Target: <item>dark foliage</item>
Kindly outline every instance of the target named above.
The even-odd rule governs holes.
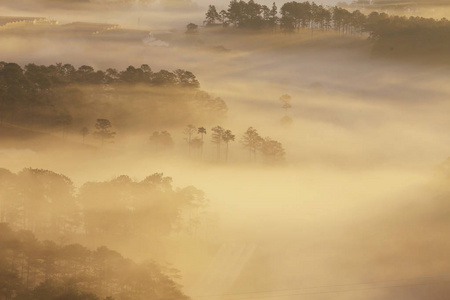
[[[28,64],[23,68],[15,63],[0,62],[0,125],[6,122],[26,127],[60,130],[64,133],[70,129],[93,126],[96,119],[100,117],[108,117],[116,125],[139,126],[138,121],[149,122],[153,120],[157,122],[170,122],[167,118],[174,116],[182,121],[176,112],[170,115],[164,114],[158,114],[158,110],[179,110],[185,112],[190,111],[190,116],[212,118],[218,117],[227,109],[222,99],[212,98],[206,93],[198,91],[199,83],[195,76],[192,72],[180,69],[170,72],[164,69],[154,73],[149,66],[145,64],[138,68],[130,66],[125,71],[117,71],[116,69],[96,70],[90,66],[84,65],[77,69],[69,64],[57,64],[48,66],[32,64]],[[149,93],[153,93],[153,97],[149,97]],[[172,101],[166,101],[168,97]],[[139,104],[139,108],[133,107]],[[153,124],[144,124],[148,126]]]

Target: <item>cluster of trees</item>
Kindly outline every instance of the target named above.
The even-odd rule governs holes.
[[[251,0],[247,3],[244,1],[231,0],[228,10],[222,10],[219,14],[214,5],[209,5],[204,24],[208,26],[214,25],[221,22],[225,26],[231,24],[235,27],[240,28],[250,28],[254,29],[265,28],[274,28],[278,21],[277,8],[274,2],[272,8],[270,8],[265,5],[261,5]]]
[[[251,127],[241,136],[240,142],[243,148],[249,150],[250,154],[250,160],[255,161],[257,152],[261,152],[264,163],[274,164],[283,162],[285,157],[285,151],[281,143],[268,137],[263,138],[258,134],[256,130]],[[223,161],[228,162],[230,143],[235,141],[236,137],[232,131],[221,126],[215,126],[210,129],[210,140],[215,148],[214,160],[219,161]],[[188,148],[189,157],[191,157],[193,150],[200,154],[200,158],[203,158],[204,138],[208,132],[205,127],[198,127],[188,124],[183,131]],[[156,150],[166,150],[170,149],[175,145],[171,135],[168,131],[155,131],[150,137],[150,141],[154,146]]]
[[[102,84],[117,84],[121,83],[132,84],[136,84],[140,83],[152,85],[173,85],[182,87],[199,88],[199,83],[194,74],[188,71],[179,69],[172,72],[165,70],[154,72],[148,65],[144,64],[139,67],[129,66],[126,70],[120,71],[113,68],[109,68],[105,71],[101,70],[96,70],[92,67],[87,65],[82,65],[77,69],[73,65],[58,63],[54,65],[45,66],[45,65],[28,64],[22,69],[18,64],[14,63],[0,62],[0,73],[2,78],[5,83],[23,84],[23,87],[35,91],[43,91],[51,89],[52,87],[65,86],[72,84],[91,84],[95,85]]]
[[[264,5],[257,4],[254,0],[244,1],[232,0],[227,9],[218,13],[214,5],[209,6],[204,23],[208,26],[219,24],[226,26],[231,24],[236,28],[249,28],[253,29],[278,28],[284,32],[291,32],[302,29],[327,31],[332,30],[346,34],[357,34],[368,33],[374,44],[374,51],[379,53],[405,55],[411,54],[424,57],[431,53],[438,54],[441,61],[443,57],[446,62],[450,62],[450,22],[446,19],[437,20],[432,18],[390,16],[384,13],[373,12],[367,15],[358,10],[351,11],[338,6],[326,7],[310,2],[299,2],[293,1],[284,3],[280,10],[280,17],[274,2],[271,10]]]
[[[283,162],[284,161],[285,151],[281,143],[268,137],[262,138],[254,127],[249,127],[243,135],[240,142],[243,147],[249,151],[249,156],[251,160],[256,160],[256,156],[259,151],[263,156],[264,161],[271,164]]]
[[[222,10],[219,14],[214,5],[210,5],[204,22],[208,27],[220,23],[225,26],[232,25],[237,28],[252,28],[250,29],[279,28],[286,32],[297,30],[304,28],[327,30],[333,29],[345,32],[361,32],[364,15],[358,10],[351,12],[339,7],[326,8],[313,2],[298,2],[294,1],[284,3],[280,10],[280,17],[275,2],[270,9],[266,5],[261,5],[251,0],[247,2],[243,1],[232,0],[229,5],[227,10]]]
[[[222,117],[226,112],[227,108],[225,102],[219,98],[214,98],[205,92],[199,90],[199,82],[191,72],[179,69],[172,72],[162,70],[154,73],[148,65],[137,67],[129,66],[126,70],[120,71],[110,68],[105,71],[97,70],[85,65],[77,69],[69,64],[58,64],[46,66],[33,64],[28,64],[23,68],[15,63],[0,62],[0,126],[5,121],[12,124],[35,128],[67,131],[71,128],[81,128],[91,123],[100,116],[109,117],[116,115],[123,119],[129,118],[122,123],[128,123],[149,120],[159,121],[170,116],[160,114],[156,115],[161,107],[168,111],[174,106],[189,112],[188,116],[194,116],[201,119]],[[140,106],[151,109],[150,113],[144,109],[137,109],[132,105],[139,101]],[[170,102],[166,101],[168,97],[172,98]],[[120,125],[119,121],[111,120]]]
[[[104,300],[147,299],[189,299],[180,290],[180,288],[168,273],[156,263],[148,262],[138,264],[129,259],[125,258],[119,253],[102,246],[95,250],[91,250],[79,244],[62,245],[51,241],[39,241],[32,232],[24,230],[13,230],[5,223],[0,223],[0,299],[5,300]]]
[[[162,241],[172,233],[181,230],[194,230],[190,227],[197,223],[197,211],[206,204],[203,192],[191,186],[177,189],[172,187],[171,178],[157,172],[141,181],[136,181],[126,176],[121,176],[105,182],[87,182],[76,192],[71,180],[65,176],[48,170],[32,169],[25,169],[16,174],[4,169],[0,169],[0,222],[9,223],[12,228],[18,230],[30,230],[40,238],[54,240],[65,239],[82,241],[88,245],[94,246],[105,245],[121,251],[132,251],[133,255],[144,256],[162,245]]]

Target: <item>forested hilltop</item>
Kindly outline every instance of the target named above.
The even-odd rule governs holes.
[[[156,250],[166,248],[165,240],[171,233],[184,231],[198,223],[196,211],[207,203],[202,192],[192,186],[174,189],[169,178],[157,172],[140,181],[133,180],[126,176],[121,176],[106,182],[90,182],[83,185],[78,193],[69,177],[51,171],[39,169],[25,169],[15,174],[5,169],[0,170],[0,299],[10,300],[17,299],[31,300],[72,299],[186,299],[172,277],[173,273],[152,262],[138,264],[107,247],[118,250],[126,255],[148,260]]]
[[[0,62],[0,121],[18,125],[35,128],[78,132],[84,126],[89,126],[99,118],[111,119],[117,127],[124,129],[141,129],[159,125],[183,125],[194,121],[199,121],[207,123],[224,117],[228,108],[222,99],[213,97],[199,89],[200,83],[191,72],[179,69],[172,72],[165,70],[154,72],[147,64],[137,67],[129,66],[126,70],[120,71],[110,68],[105,71],[97,70],[90,66],[84,65],[77,68],[70,64],[41,65],[29,64],[23,68],[15,63]],[[172,114],[162,114],[161,111],[172,111]]]
[[[291,33],[307,30],[314,34],[314,32],[334,32],[347,35],[361,35],[366,34],[373,45],[373,54],[400,59],[418,59],[418,61],[438,61],[442,63],[450,63],[450,22],[446,19],[437,20],[431,18],[392,16],[385,13],[373,12],[367,15],[358,10],[351,11],[337,6],[327,7],[310,2],[298,2],[294,1],[283,4],[279,11],[274,2],[271,8],[264,5],[259,4],[252,0],[247,2],[234,0],[229,3],[228,9],[218,12],[214,5],[209,6],[204,23],[208,28],[219,25],[238,29],[269,30],[272,32]]]

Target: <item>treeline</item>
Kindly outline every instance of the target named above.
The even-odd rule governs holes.
[[[161,106],[170,110],[170,106],[174,104],[192,115],[205,116],[212,118],[219,118],[226,110],[226,105],[221,98],[211,98],[207,93],[199,91],[199,83],[194,74],[188,71],[179,69],[172,72],[165,70],[154,72],[149,66],[144,64],[140,67],[129,66],[126,70],[120,71],[110,68],[105,71],[97,70],[90,66],[84,65],[78,68],[68,64],[43,65],[29,64],[23,68],[15,63],[0,62],[0,125],[5,121],[15,124],[45,128],[59,128],[66,131],[71,125],[82,126],[100,117],[117,115],[127,119],[123,123],[136,122],[149,119],[158,120],[166,116],[153,116]],[[139,101],[141,108],[137,109],[132,105]],[[143,110],[148,115],[137,117]],[[165,93],[172,101],[165,101]],[[154,111],[147,112],[146,107],[151,107]],[[114,119],[116,124],[121,123]]]
[[[214,5],[210,5],[205,17],[204,24],[208,26],[221,24],[225,26],[231,25],[237,28],[250,28],[254,29],[273,28],[278,28],[284,31],[293,31],[302,28],[314,30],[334,30],[345,33],[356,33],[367,32],[376,37],[380,29],[391,31],[395,31],[399,28],[415,27],[418,28],[434,28],[445,27],[450,28],[450,23],[445,19],[439,20],[416,17],[409,18],[394,16],[390,16],[384,13],[380,13],[374,12],[369,15],[365,15],[358,10],[351,11],[337,6],[331,7],[325,7],[312,2],[298,2],[294,1],[284,3],[279,12],[275,3],[273,3],[272,8],[257,3],[253,0],[246,2],[242,0],[232,0],[229,4],[228,9],[218,13]]]
[[[180,288],[166,271],[155,263],[149,262],[138,264],[129,259],[124,258],[121,254],[104,246],[91,250],[79,244],[62,245],[51,241],[39,241],[32,232],[23,230],[13,230],[5,223],[0,223],[0,300],[91,300],[160,299],[190,299],[181,292]]]
[[[331,8],[318,5],[313,2],[298,2],[294,1],[284,3],[279,12],[275,2],[270,9],[265,5],[258,4],[253,0],[246,2],[242,0],[232,0],[229,4],[228,9],[218,13],[214,5],[210,5],[205,18],[204,24],[210,26],[220,24],[226,27],[230,25],[236,28],[261,29],[267,28],[276,29],[286,32],[297,30],[304,28],[324,30],[335,30],[345,32],[361,32],[365,17],[359,10],[352,12],[336,6]]]
[[[43,65],[37,65],[32,63],[28,64],[22,69],[18,64],[14,63],[0,62],[0,79],[4,86],[6,83],[10,88],[19,87],[27,91],[29,90],[35,92],[48,90],[54,87],[59,87],[74,84],[90,84],[94,85],[111,84],[147,84],[153,86],[163,85],[184,87],[189,88],[199,88],[199,83],[194,74],[188,71],[178,69],[172,72],[165,70],[154,72],[148,65],[144,64],[139,67],[129,66],[126,70],[120,71],[113,68],[109,68],[105,71],[101,70],[96,70],[92,67],[87,65],[83,65],[77,68],[70,64],[65,64],[59,63],[47,66]]]
[[[450,62],[450,22],[446,19],[437,20],[430,18],[391,16],[384,13],[373,12],[368,15],[363,14],[358,10],[351,11],[337,6],[327,7],[310,2],[299,2],[295,1],[284,3],[278,14],[275,2],[271,8],[257,3],[252,0],[248,2],[233,0],[229,3],[228,9],[218,13],[214,5],[210,5],[204,22],[206,26],[222,25],[226,27],[230,26],[243,29],[264,29],[279,30],[283,32],[293,32],[302,29],[326,31],[332,30],[345,34],[358,34],[367,33],[374,44],[374,52],[392,56],[393,55],[420,56],[425,59],[432,58],[431,54],[437,55],[440,61]]]
[[[165,177],[160,173],[155,173],[140,181],[133,180],[127,176],[122,176],[103,182],[86,182],[77,192],[70,178],[52,171],[37,169],[25,169],[15,174],[0,168],[0,222],[9,223],[14,230],[29,230],[40,238],[55,240],[63,239],[75,241],[81,241],[86,245],[94,246],[105,245],[123,252],[131,253],[136,256],[145,257],[153,251],[164,248],[163,242],[171,233],[181,230],[191,230],[190,226],[196,222],[197,213],[206,203],[203,192],[191,186],[183,188],[172,188],[171,177]]]
[[[208,130],[204,127],[197,127],[189,123],[183,131],[184,139],[187,145],[189,158],[195,155],[203,160],[204,154],[205,137],[208,133],[210,135],[209,139],[214,148],[214,152],[212,156],[212,160],[218,162],[228,162],[231,144],[236,141],[236,136],[232,131],[221,126],[216,126]],[[249,151],[249,160],[253,162],[256,161],[257,153],[261,154],[262,162],[269,165],[278,164],[285,162],[285,150],[283,146],[280,142],[268,137],[263,138],[253,127],[249,127],[240,137],[239,142],[242,148]],[[167,151],[174,147],[174,142],[169,131],[155,131],[149,138],[150,142],[153,146],[155,151]]]

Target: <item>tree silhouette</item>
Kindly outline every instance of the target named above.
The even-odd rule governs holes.
[[[198,25],[197,25],[193,23],[189,23],[186,27],[186,32],[184,32],[188,35],[194,35],[198,34]]]
[[[226,145],[226,162],[228,162],[229,143],[230,141],[234,141],[235,139],[235,134],[234,136],[230,130],[225,130],[222,136],[222,138]]]
[[[212,133],[211,135],[211,139],[212,143],[216,145],[217,153],[217,161],[219,161],[220,160],[221,144],[223,140],[223,135],[225,131],[221,126],[216,126],[211,129]]]
[[[151,143],[155,146],[155,150],[158,151],[163,150],[167,150],[173,148],[174,144],[173,140],[169,132],[165,131],[159,132],[160,131],[155,131],[150,137],[149,139]]]
[[[112,126],[111,122],[107,119],[97,119],[95,126],[95,128],[98,130],[93,134],[101,140],[101,145],[103,146],[104,141],[108,141],[113,142],[113,140],[116,134],[116,132],[111,131]]]
[[[292,98],[290,95],[286,94],[284,94],[279,99],[282,103],[283,110],[284,108],[287,115],[287,109],[293,108],[292,107],[290,103]]]
[[[185,139],[187,142],[188,146],[189,158],[191,155],[191,146],[192,136],[196,131],[196,127],[191,124],[188,124],[185,129],[184,128],[183,133],[186,137]]]
[[[204,139],[204,135],[207,134],[206,128],[202,127],[199,127],[197,133],[201,135],[201,158],[203,158],[203,151]]]
[[[182,87],[191,88],[199,88],[200,85],[194,74],[192,72],[179,69],[178,69],[173,72],[175,76],[175,80],[176,84]]]
[[[252,127],[249,127],[245,133],[243,135],[240,141],[240,142],[243,147],[244,148],[249,150],[250,159],[251,159],[255,160],[257,151],[260,150],[263,142],[263,138],[257,133],[257,130]]]
[[[291,125],[293,122],[292,118],[289,116],[288,115],[288,109],[292,108],[291,103],[290,105],[291,99],[292,99],[290,95],[286,94],[284,94],[278,99],[281,101],[283,109],[285,110],[285,115],[280,121],[281,125],[286,126],[286,127]]]
[[[262,142],[261,151],[264,157],[266,163],[271,164],[275,164],[280,163],[284,161],[285,151],[281,143],[272,139],[268,137],[266,137]]]
[[[218,12],[217,11],[215,6],[213,5],[209,5],[208,10],[205,15],[206,15],[206,17],[203,23],[207,26],[211,26],[216,24],[216,22],[220,22],[222,19]]]

